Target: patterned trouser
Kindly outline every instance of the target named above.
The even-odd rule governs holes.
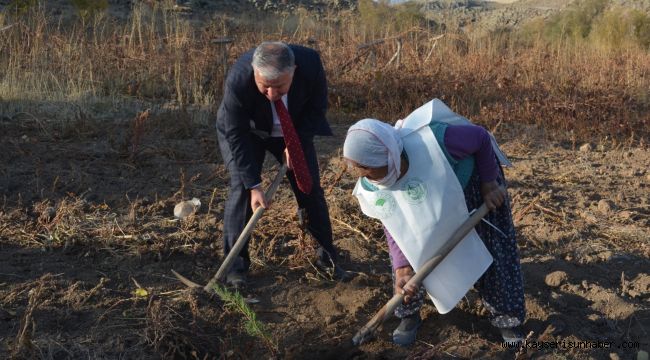
[[[483,222],[479,223],[475,228],[493,257],[493,263],[475,285],[482,299],[484,305],[491,313],[490,320],[493,326],[500,328],[514,327],[524,322],[525,314],[525,308],[523,286],[523,281],[509,199],[494,212],[490,212],[485,219],[501,230],[502,234]],[[464,190],[467,206],[470,211],[479,208],[483,201],[480,191],[480,180],[475,170],[469,183]],[[417,295],[407,304],[400,305],[395,311],[395,317],[403,318],[418,312],[423,304],[426,293],[422,286]],[[497,181],[502,185],[506,185],[501,169]],[[395,279],[393,271],[393,284]]]

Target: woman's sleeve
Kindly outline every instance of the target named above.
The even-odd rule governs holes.
[[[468,156],[473,155],[475,156],[479,176],[482,182],[489,182],[497,179],[498,169],[498,165],[488,132],[482,127],[474,125],[449,125],[446,130],[444,137],[445,145],[449,154],[457,160],[461,160]]]
[[[387,229],[384,226],[384,230],[389,248],[389,252],[392,264],[393,270],[410,265],[404,254],[402,252]]]

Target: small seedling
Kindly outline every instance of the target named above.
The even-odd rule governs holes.
[[[274,353],[278,350],[276,341],[271,336],[265,325],[257,319],[257,315],[248,305],[243,297],[238,291],[232,292],[226,288],[219,285],[214,285],[214,291],[224,303],[225,307],[232,309],[241,314],[244,318],[244,328],[247,334],[253,337],[257,337],[263,341],[266,347]]]

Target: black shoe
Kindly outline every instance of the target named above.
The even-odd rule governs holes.
[[[324,272],[328,274],[335,280],[343,282],[347,282],[354,278],[355,274],[351,272],[345,270],[341,268],[341,266],[334,263],[330,260],[328,261],[324,261],[320,259],[316,261],[316,266],[319,270]]]
[[[242,272],[233,271],[229,273],[228,273],[226,277],[226,282],[229,286],[230,285],[236,289],[241,289],[245,287],[246,285],[246,274]]]
[[[518,345],[522,343],[525,339],[525,334],[521,326],[518,326],[510,328],[499,328],[502,338],[504,342],[510,345]]]
[[[415,341],[418,329],[422,321],[419,312],[404,318],[403,317],[398,327],[394,330],[393,335],[393,342],[398,345],[402,346],[406,346],[411,344]]]

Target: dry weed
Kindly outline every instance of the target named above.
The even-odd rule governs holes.
[[[155,2],[152,6],[137,2],[127,23],[112,23],[108,17],[97,18],[89,35],[80,27],[62,28],[41,11],[33,11],[13,20],[20,25],[4,30],[0,46],[11,50],[0,55],[0,66],[7,75],[0,85],[0,97],[10,100],[4,106],[10,109],[27,109],[25,98],[47,103],[69,101],[84,109],[106,97],[125,96],[158,107],[155,103],[170,102],[185,111],[193,106],[189,119],[213,108],[219,97],[224,74],[220,63],[225,53],[230,61],[268,37],[319,48],[328,74],[331,108],[350,117],[378,117],[386,121],[394,121],[431,98],[440,97],[455,110],[488,127],[493,127],[500,122],[536,124],[548,129],[552,136],[583,140],[589,137],[647,137],[648,81],[647,70],[650,66],[648,51],[631,47],[619,52],[608,52],[582,44],[559,43],[554,47],[543,41],[524,45],[502,34],[491,37],[435,32],[419,26],[382,31],[371,37],[365,24],[354,14],[331,14],[325,19],[301,10],[292,31],[262,23],[237,25],[224,20],[221,24],[193,25],[177,13],[167,11],[168,2]],[[144,112],[137,115],[128,153],[132,158],[140,147]],[[235,40],[226,53],[222,45],[215,45],[212,40],[234,35]],[[207,87],[206,76],[216,85]],[[131,109],[137,113],[140,104]]]

